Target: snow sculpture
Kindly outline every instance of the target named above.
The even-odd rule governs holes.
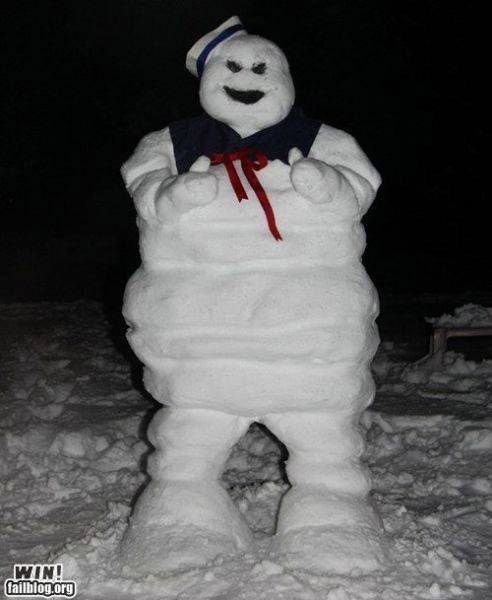
[[[218,480],[231,448],[253,421],[263,422],[287,447],[290,455],[286,469],[292,487],[282,501],[271,553],[288,566],[316,571],[374,570],[381,562],[380,526],[367,498],[371,483],[359,460],[364,444],[358,425],[361,412],[372,402],[374,391],[369,365],[379,341],[375,320],[378,310],[377,293],[359,261],[366,241],[360,219],[373,200],[381,178],[351,136],[303,116],[294,105],[294,88],[285,56],[271,41],[247,34],[235,16],[196,43],[187,56],[187,68],[200,77],[200,100],[206,114],[173,124],[144,138],[121,172],[137,208],[142,264],[126,286],[124,309],[130,344],[145,366],[144,381],[149,392],[166,407],[157,412],[149,426],[149,439],[155,447],[147,468],[152,480],[139,498],[122,544],[122,559],[138,571],[154,572],[200,565],[219,556],[252,550],[251,533]]]

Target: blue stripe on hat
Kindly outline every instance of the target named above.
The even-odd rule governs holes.
[[[196,67],[199,78],[202,75],[205,65],[206,60],[211,52],[215,47],[238,31],[244,30],[244,26],[242,24],[238,23],[224,30],[215,38],[208,43],[198,57]]]

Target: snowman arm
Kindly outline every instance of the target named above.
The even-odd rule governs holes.
[[[173,147],[170,133],[168,127],[166,129],[148,134],[141,141],[130,158],[123,164],[121,171],[126,187],[133,199],[138,215],[146,220],[156,219],[156,201],[163,182],[176,175],[176,168]]]
[[[341,196],[347,193],[352,194],[357,201],[361,214],[365,213],[374,199],[381,182],[379,174],[370,162],[353,137],[342,131],[323,124],[320,129],[309,152],[309,157],[323,162],[335,169],[341,177]]]

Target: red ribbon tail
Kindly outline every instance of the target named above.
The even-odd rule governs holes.
[[[261,205],[266,216],[269,229],[276,241],[281,241],[282,239],[281,235],[277,227],[274,212],[266,193],[256,175],[250,162],[248,161],[244,161],[243,165],[243,170],[247,178]]]
[[[238,174],[231,159],[229,158],[224,161],[224,162],[231,184],[237,197],[240,203],[243,199],[247,199],[247,194],[242,184]]]
[[[273,236],[277,241],[281,241],[282,239],[281,235],[277,227],[274,212],[272,207],[265,193],[262,188],[262,193],[259,194],[255,189],[255,193],[256,193],[267,218],[268,227]]]

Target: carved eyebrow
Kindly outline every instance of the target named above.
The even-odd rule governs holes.
[[[227,60],[226,65],[228,69],[234,73],[236,73],[242,70],[242,66],[240,64],[233,60]]]
[[[266,63],[264,62],[260,62],[262,63],[258,63],[254,64],[251,70],[256,74],[264,74],[266,70]]]

